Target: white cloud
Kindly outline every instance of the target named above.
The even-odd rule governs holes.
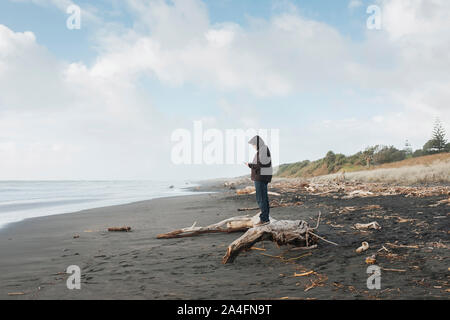
[[[361,0],[351,0],[348,4],[348,8],[351,9],[353,9],[361,7],[363,4]]]
[[[62,97],[60,94],[63,90],[61,87],[61,80],[58,75],[57,71],[60,67],[59,63],[48,53],[46,49],[38,45],[34,34],[30,32],[17,33],[0,24],[0,101],[2,104],[2,109],[28,109],[30,110],[38,108],[42,109],[57,108],[61,102]]]
[[[79,62],[65,63],[54,57],[38,43],[34,34],[15,32],[0,24],[0,165],[3,169],[1,178],[118,178],[153,177],[155,173],[168,176],[168,172],[176,175],[187,168],[172,168],[170,164],[170,130],[179,127],[189,127],[188,119],[169,119],[158,113],[137,84],[142,77],[149,76],[157,79],[165,86],[180,86],[188,84],[223,93],[246,92],[259,98],[282,97],[303,92],[313,92],[325,95],[334,90],[343,90],[356,97],[360,90],[368,91],[379,104],[392,109],[388,114],[373,114],[364,119],[353,117],[313,122],[307,129],[283,128],[282,137],[286,157],[292,161],[323,154],[327,148],[350,153],[369,144],[401,143],[408,138],[418,147],[429,131],[435,116],[440,116],[444,122],[450,123],[449,92],[450,49],[449,20],[445,18],[450,9],[450,2],[444,0],[382,1],[383,31],[368,31],[366,41],[353,42],[329,25],[304,17],[291,8],[266,20],[254,19],[245,27],[233,23],[211,24],[205,4],[197,0],[153,1],[128,0],[129,9],[137,16],[133,28],[101,29],[95,43],[99,53],[92,66]],[[207,117],[210,124],[218,127],[257,126],[262,122],[257,115],[257,107],[231,102],[224,98],[218,104],[227,119]],[[53,4],[62,9],[69,1],[33,0],[37,5]],[[190,168],[186,175],[208,171],[203,168]],[[298,136],[309,137],[298,143]]]
[[[450,2],[443,0],[414,0],[412,1],[382,1],[383,27],[389,39],[386,44],[392,46],[396,53],[396,66],[394,81],[398,84],[393,86],[391,94],[409,108],[418,109],[431,115],[439,115],[446,121],[450,121],[450,108],[448,107],[450,82],[450,57],[448,53],[450,49],[450,20],[448,16],[450,9]]]
[[[160,115],[155,111],[133,82],[129,82],[129,78],[123,78],[107,75],[98,75],[95,68],[90,69],[79,63],[68,64],[59,61],[36,43],[36,37],[31,33],[17,33],[4,26],[0,25],[0,135],[0,155],[1,179],[21,179],[112,178],[139,178],[141,174],[148,175],[169,160],[165,156],[169,150],[170,142],[167,138],[171,129],[164,126],[165,120],[161,121]]]
[[[382,5],[383,26],[388,32],[391,39],[396,40],[407,40],[414,44],[418,44],[423,43],[436,45],[441,37],[448,38],[448,33],[446,27],[450,27],[450,22],[448,18],[448,13],[450,9],[450,2],[443,0],[407,0],[397,1],[379,0]]]
[[[334,29],[325,24],[308,19],[296,14],[288,13],[276,15],[270,21],[258,21],[246,29],[234,24],[210,25],[206,10],[200,0],[174,1],[173,5],[163,1],[153,1],[146,3],[134,0],[129,0],[130,5],[138,13],[137,26],[123,35],[108,35],[106,52],[99,60],[96,67],[100,72],[128,73],[153,73],[163,82],[170,85],[179,85],[190,83],[226,91],[235,90],[248,90],[258,96],[286,95],[294,92],[311,89],[315,86],[329,86],[343,78],[351,82],[355,63],[351,63],[351,44]]]
[[[205,37],[210,44],[219,48],[223,48],[228,46],[232,44],[233,40],[234,40],[235,34],[233,30],[228,30],[224,28],[221,29],[213,30],[206,31]]]

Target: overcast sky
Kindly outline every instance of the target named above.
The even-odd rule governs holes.
[[[0,179],[152,179],[159,180],[211,178],[246,174],[247,170],[241,165],[191,165],[177,166],[171,162],[171,134],[178,128],[193,129],[193,121],[202,121],[205,129],[280,129],[280,163],[319,158],[329,151],[352,154],[370,145],[387,144],[402,148],[407,138],[416,150],[430,138],[434,120],[439,117],[450,134],[450,0],[339,1],[235,0],[100,0],[1,0],[0,5]],[[382,30],[369,30],[366,25],[367,7],[375,3],[381,8]],[[81,30],[70,30],[66,27],[67,9],[73,2],[81,7]]]

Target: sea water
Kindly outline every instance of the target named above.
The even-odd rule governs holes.
[[[163,197],[186,195],[194,193],[191,189],[195,185],[185,182],[128,181],[0,181],[0,229],[9,224],[31,218],[67,213],[72,213],[82,210],[114,205],[123,204]]]

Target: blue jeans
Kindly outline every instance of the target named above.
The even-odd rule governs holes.
[[[254,184],[255,184],[256,194],[256,198],[258,205],[261,210],[260,219],[263,222],[268,222],[269,220],[270,207],[269,203],[268,194],[268,182],[259,181],[255,181]]]

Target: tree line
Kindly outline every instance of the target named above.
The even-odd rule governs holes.
[[[422,148],[414,151],[408,141],[406,141],[405,146],[401,151],[393,146],[376,146],[367,148],[363,153],[363,154],[371,163],[376,165],[381,164],[404,160],[410,158],[418,157],[446,152],[450,152],[450,144],[446,138],[446,133],[441,121],[437,118],[433,129],[431,138],[426,142]]]
[[[337,172],[342,169],[345,170],[351,170],[363,167],[370,167],[373,165],[379,165],[427,155],[450,152],[450,144],[447,139],[445,130],[440,120],[436,119],[431,137],[422,148],[414,151],[407,140],[403,149],[398,149],[393,146],[378,145],[369,147],[364,150],[350,156],[342,154],[336,154],[332,151],[329,151],[324,158],[316,161],[311,161],[307,160],[291,164],[285,164],[280,166],[277,175],[284,176],[305,177]]]

